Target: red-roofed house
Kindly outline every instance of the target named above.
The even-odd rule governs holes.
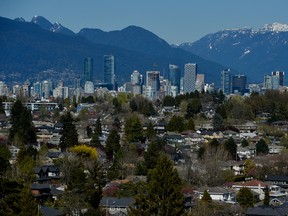
[[[265,195],[265,194],[264,190],[266,186],[269,188],[271,194],[272,190],[274,193],[278,191],[279,191],[280,194],[280,187],[279,187],[275,185],[271,185],[261,181],[257,180],[249,180],[251,181],[241,182],[235,182],[231,187],[237,191],[244,187],[251,189],[254,193],[255,192],[259,194],[259,199],[262,200],[264,199]]]

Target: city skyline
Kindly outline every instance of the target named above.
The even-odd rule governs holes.
[[[90,0],[84,2],[62,0],[61,2],[53,0],[49,1],[44,1],[28,0],[24,2],[13,0],[2,0],[0,4],[0,16],[6,17],[12,19],[19,17],[23,17],[26,21],[30,21],[34,15],[39,15],[43,16],[53,23],[58,22],[76,33],[83,28],[98,28],[105,31],[120,30],[130,25],[134,25],[142,27],[154,33],[165,40],[169,43],[173,43],[194,42],[207,34],[228,28],[233,28],[250,27],[258,29],[266,24],[275,22],[284,23],[288,23],[288,18],[286,15],[286,10],[288,2],[281,0],[263,2],[259,0],[251,1],[246,0],[242,1],[231,1],[225,0],[214,2],[206,0],[202,1],[191,2],[187,0],[179,2],[161,0],[151,3],[126,0],[119,2],[106,1],[102,2],[97,2]],[[277,10],[272,9],[277,6]]]

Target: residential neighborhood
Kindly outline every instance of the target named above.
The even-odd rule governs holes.
[[[287,122],[283,121],[270,122],[259,117],[250,117],[232,118],[231,111],[226,108],[242,100],[242,106],[247,106],[251,97],[266,97],[269,101],[269,95],[257,95],[244,98],[237,96],[214,103],[214,115],[208,117],[201,111],[206,104],[207,97],[213,98],[213,94],[207,93],[185,95],[186,99],[182,98],[179,108],[167,109],[166,103],[172,107],[170,95],[155,104],[140,96],[132,97],[127,94],[121,93],[112,96],[107,92],[108,101],[96,100],[92,103],[63,104],[63,109],[46,107],[44,102],[41,110],[31,110],[30,105],[18,100],[11,102],[11,106],[2,109],[1,122],[1,160],[9,162],[2,170],[1,179],[19,185],[19,188],[27,186],[38,210],[44,215],[88,215],[92,214],[115,215],[133,215],[147,205],[157,191],[149,195],[150,188],[160,188],[154,184],[166,184],[172,176],[165,171],[175,172],[174,181],[178,183],[170,189],[182,204],[179,213],[191,215],[209,215],[219,212],[227,212],[223,215],[261,215],[261,208],[269,209],[275,215],[281,215],[281,206],[287,205],[288,172],[287,131],[283,129]],[[150,103],[150,112],[142,111]],[[199,107],[189,111],[189,104]],[[2,195],[6,197],[8,192],[6,187]],[[6,208],[15,208],[7,203]],[[222,114],[225,108],[227,118]],[[184,102],[188,108],[182,109]],[[200,104],[191,101],[199,100]],[[9,151],[8,158],[5,148]],[[159,180],[151,181],[152,177]],[[170,205],[176,205],[176,201]],[[135,101],[136,106],[132,106]]]

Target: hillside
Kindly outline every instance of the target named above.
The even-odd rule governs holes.
[[[0,56],[1,74],[3,78],[5,74],[18,74],[20,80],[24,80],[28,78],[35,78],[39,72],[49,69],[53,69],[61,73],[66,69],[73,70],[76,76],[80,76],[83,72],[83,62],[84,58],[89,56],[94,58],[94,68],[95,80],[103,80],[102,70],[103,66],[103,55],[108,54],[112,54],[116,56],[117,79],[119,83],[129,81],[130,75],[133,70],[138,69],[143,75],[148,70],[156,69],[164,73],[167,71],[169,64],[176,64],[183,68],[184,63],[195,62],[198,64],[199,73],[205,73],[207,82],[218,82],[220,71],[225,67],[210,61],[208,61],[181,49],[176,48],[172,48],[163,40],[159,38],[155,41],[155,35],[144,29],[132,26],[121,31],[123,34],[118,33],[117,38],[121,43],[116,41],[114,36],[114,43],[103,42],[103,40],[93,41],[87,39],[83,35],[79,34],[71,36],[51,31],[46,30],[34,23],[12,20],[4,18],[0,18],[0,41],[1,45]],[[4,78],[8,79],[8,75]],[[149,43],[153,44],[151,47]]]
[[[288,54],[288,25],[276,23],[267,25],[257,31],[251,28],[232,29],[228,29],[207,35],[193,43],[185,43],[180,45],[179,47],[185,50],[202,57],[236,69],[241,73],[246,74],[251,81],[263,82],[263,78],[265,74],[271,74],[272,71],[278,70],[287,71],[287,61],[286,57]]]

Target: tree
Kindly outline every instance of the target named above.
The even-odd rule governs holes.
[[[186,111],[186,115],[184,116],[188,119],[191,118],[198,113],[199,113],[202,107],[201,102],[199,98],[193,98],[189,100],[187,106]]]
[[[37,216],[38,214],[38,205],[36,201],[29,188],[28,187],[24,187],[21,191],[20,194],[19,199],[17,203],[17,206],[20,211],[17,214],[17,215],[22,216]]]
[[[253,207],[254,203],[254,197],[252,191],[248,188],[244,187],[240,189],[237,194],[236,198],[237,202],[241,205],[241,207],[245,208],[245,209],[249,207]]]
[[[87,124],[86,129],[86,133],[89,139],[90,138],[91,138],[93,133],[92,129],[89,124],[88,126]]]
[[[229,155],[231,158],[232,159],[236,160],[237,158],[236,159],[237,155],[237,146],[233,138],[232,137],[230,138],[225,142],[224,143],[225,149],[228,151]]]
[[[5,111],[3,107],[3,103],[1,102],[3,102],[3,98],[0,98],[0,114],[5,114]]]
[[[179,132],[183,132],[185,128],[184,122],[184,118],[183,117],[174,115],[170,120],[167,125],[166,130],[167,128],[167,131]]]
[[[139,116],[135,114],[128,118],[126,120],[125,125],[125,129],[126,140],[129,142],[137,142],[142,140],[143,136],[143,127],[140,120]]]
[[[144,190],[139,193],[136,197],[135,208],[129,208],[129,215],[182,215],[184,212],[184,196],[182,190],[183,185],[181,179],[178,174],[177,170],[173,168],[173,163],[165,156],[161,156],[155,168],[149,171],[147,178],[147,183],[144,187]]]
[[[102,148],[102,146],[100,140],[100,136],[102,136],[102,126],[100,118],[98,118],[95,125],[93,135],[92,133],[92,138],[90,142],[90,145],[95,147]]]
[[[68,190],[72,190],[78,193],[82,193],[84,191],[83,184],[85,183],[86,177],[84,170],[84,165],[83,165],[81,160],[73,160],[73,163],[70,163],[69,170],[67,174],[67,184]]]
[[[9,141],[19,145],[23,144],[34,143],[36,142],[36,133],[34,125],[33,125],[31,112],[25,107],[23,105],[21,101],[17,100],[13,105],[12,109],[11,110],[11,123],[12,125],[9,131]]]
[[[148,147],[147,152],[144,153],[144,161],[139,161],[136,168],[136,174],[139,175],[147,175],[148,170],[151,169],[155,168],[156,165],[159,158],[161,154],[161,150],[162,152],[167,141],[157,138],[159,139],[152,140]]]
[[[269,152],[269,148],[264,139],[260,139],[256,144],[256,151],[257,155],[262,154],[260,153],[264,154],[268,154]]]
[[[244,163],[245,167],[244,165],[244,173],[246,176],[250,174],[255,168],[256,167],[255,162],[250,159],[246,159]]]
[[[111,160],[112,160],[114,156],[120,148],[120,135],[119,135],[117,130],[116,129],[112,129],[108,136],[107,140],[106,141],[105,151],[108,159]]]
[[[6,145],[2,144],[0,144],[0,165],[1,163],[0,170],[0,177],[4,177],[3,176],[10,166],[10,164],[9,160],[11,156],[11,154],[9,150]]]
[[[100,136],[102,136],[102,126],[100,118],[97,118],[95,126],[94,133],[96,133]]]
[[[206,190],[205,190],[201,199],[203,201],[207,202],[211,202],[212,200],[212,199],[208,191]]]
[[[174,106],[175,105],[175,101],[174,97],[170,96],[171,95],[166,95],[163,100],[163,107],[166,106]]]
[[[102,166],[98,160],[95,160],[89,168],[88,166],[88,174],[86,180],[86,182],[84,186],[86,194],[86,200],[93,210],[98,209],[102,196],[102,190],[106,183],[105,178],[104,171]]]
[[[193,119],[194,118],[190,118],[185,125],[185,129],[188,130],[195,130],[195,125]]]
[[[17,176],[22,182],[27,183],[33,183],[31,182],[35,179],[34,168],[36,164],[37,150],[31,146],[30,145],[27,149],[23,144],[20,148],[20,150],[17,156],[16,162],[17,172]]]
[[[127,169],[127,168],[123,162],[124,154],[122,153],[124,153],[122,149],[120,149],[115,155],[112,166],[108,169],[107,174],[107,178],[110,180],[120,179],[124,179],[126,177]]]
[[[267,185],[264,189],[265,196],[263,202],[264,206],[269,206],[270,204],[269,205],[270,200],[269,189]]]
[[[215,113],[212,119],[212,125],[214,130],[218,130],[222,128],[224,125],[224,121],[221,115],[217,113]]]
[[[61,133],[62,133],[59,146],[60,146],[62,151],[66,151],[67,148],[72,147],[79,144],[78,141],[78,134],[76,128],[74,124],[74,120],[70,112],[68,112],[62,116],[60,122],[64,123],[63,124],[63,128]]]
[[[76,153],[76,155],[82,157],[80,158],[93,159],[95,160],[98,159],[98,153],[95,148],[90,147],[84,144],[83,145],[75,146],[70,148],[70,151]]]
[[[245,139],[243,139],[241,143],[241,147],[245,147],[249,146],[249,142]]]
[[[151,121],[150,120],[147,126],[146,135],[146,136],[149,140],[150,139],[156,136],[156,130],[155,132],[154,127]]]
[[[117,113],[121,111],[121,106],[122,108],[121,104],[116,97],[114,97],[112,103],[114,107],[116,113]]]

